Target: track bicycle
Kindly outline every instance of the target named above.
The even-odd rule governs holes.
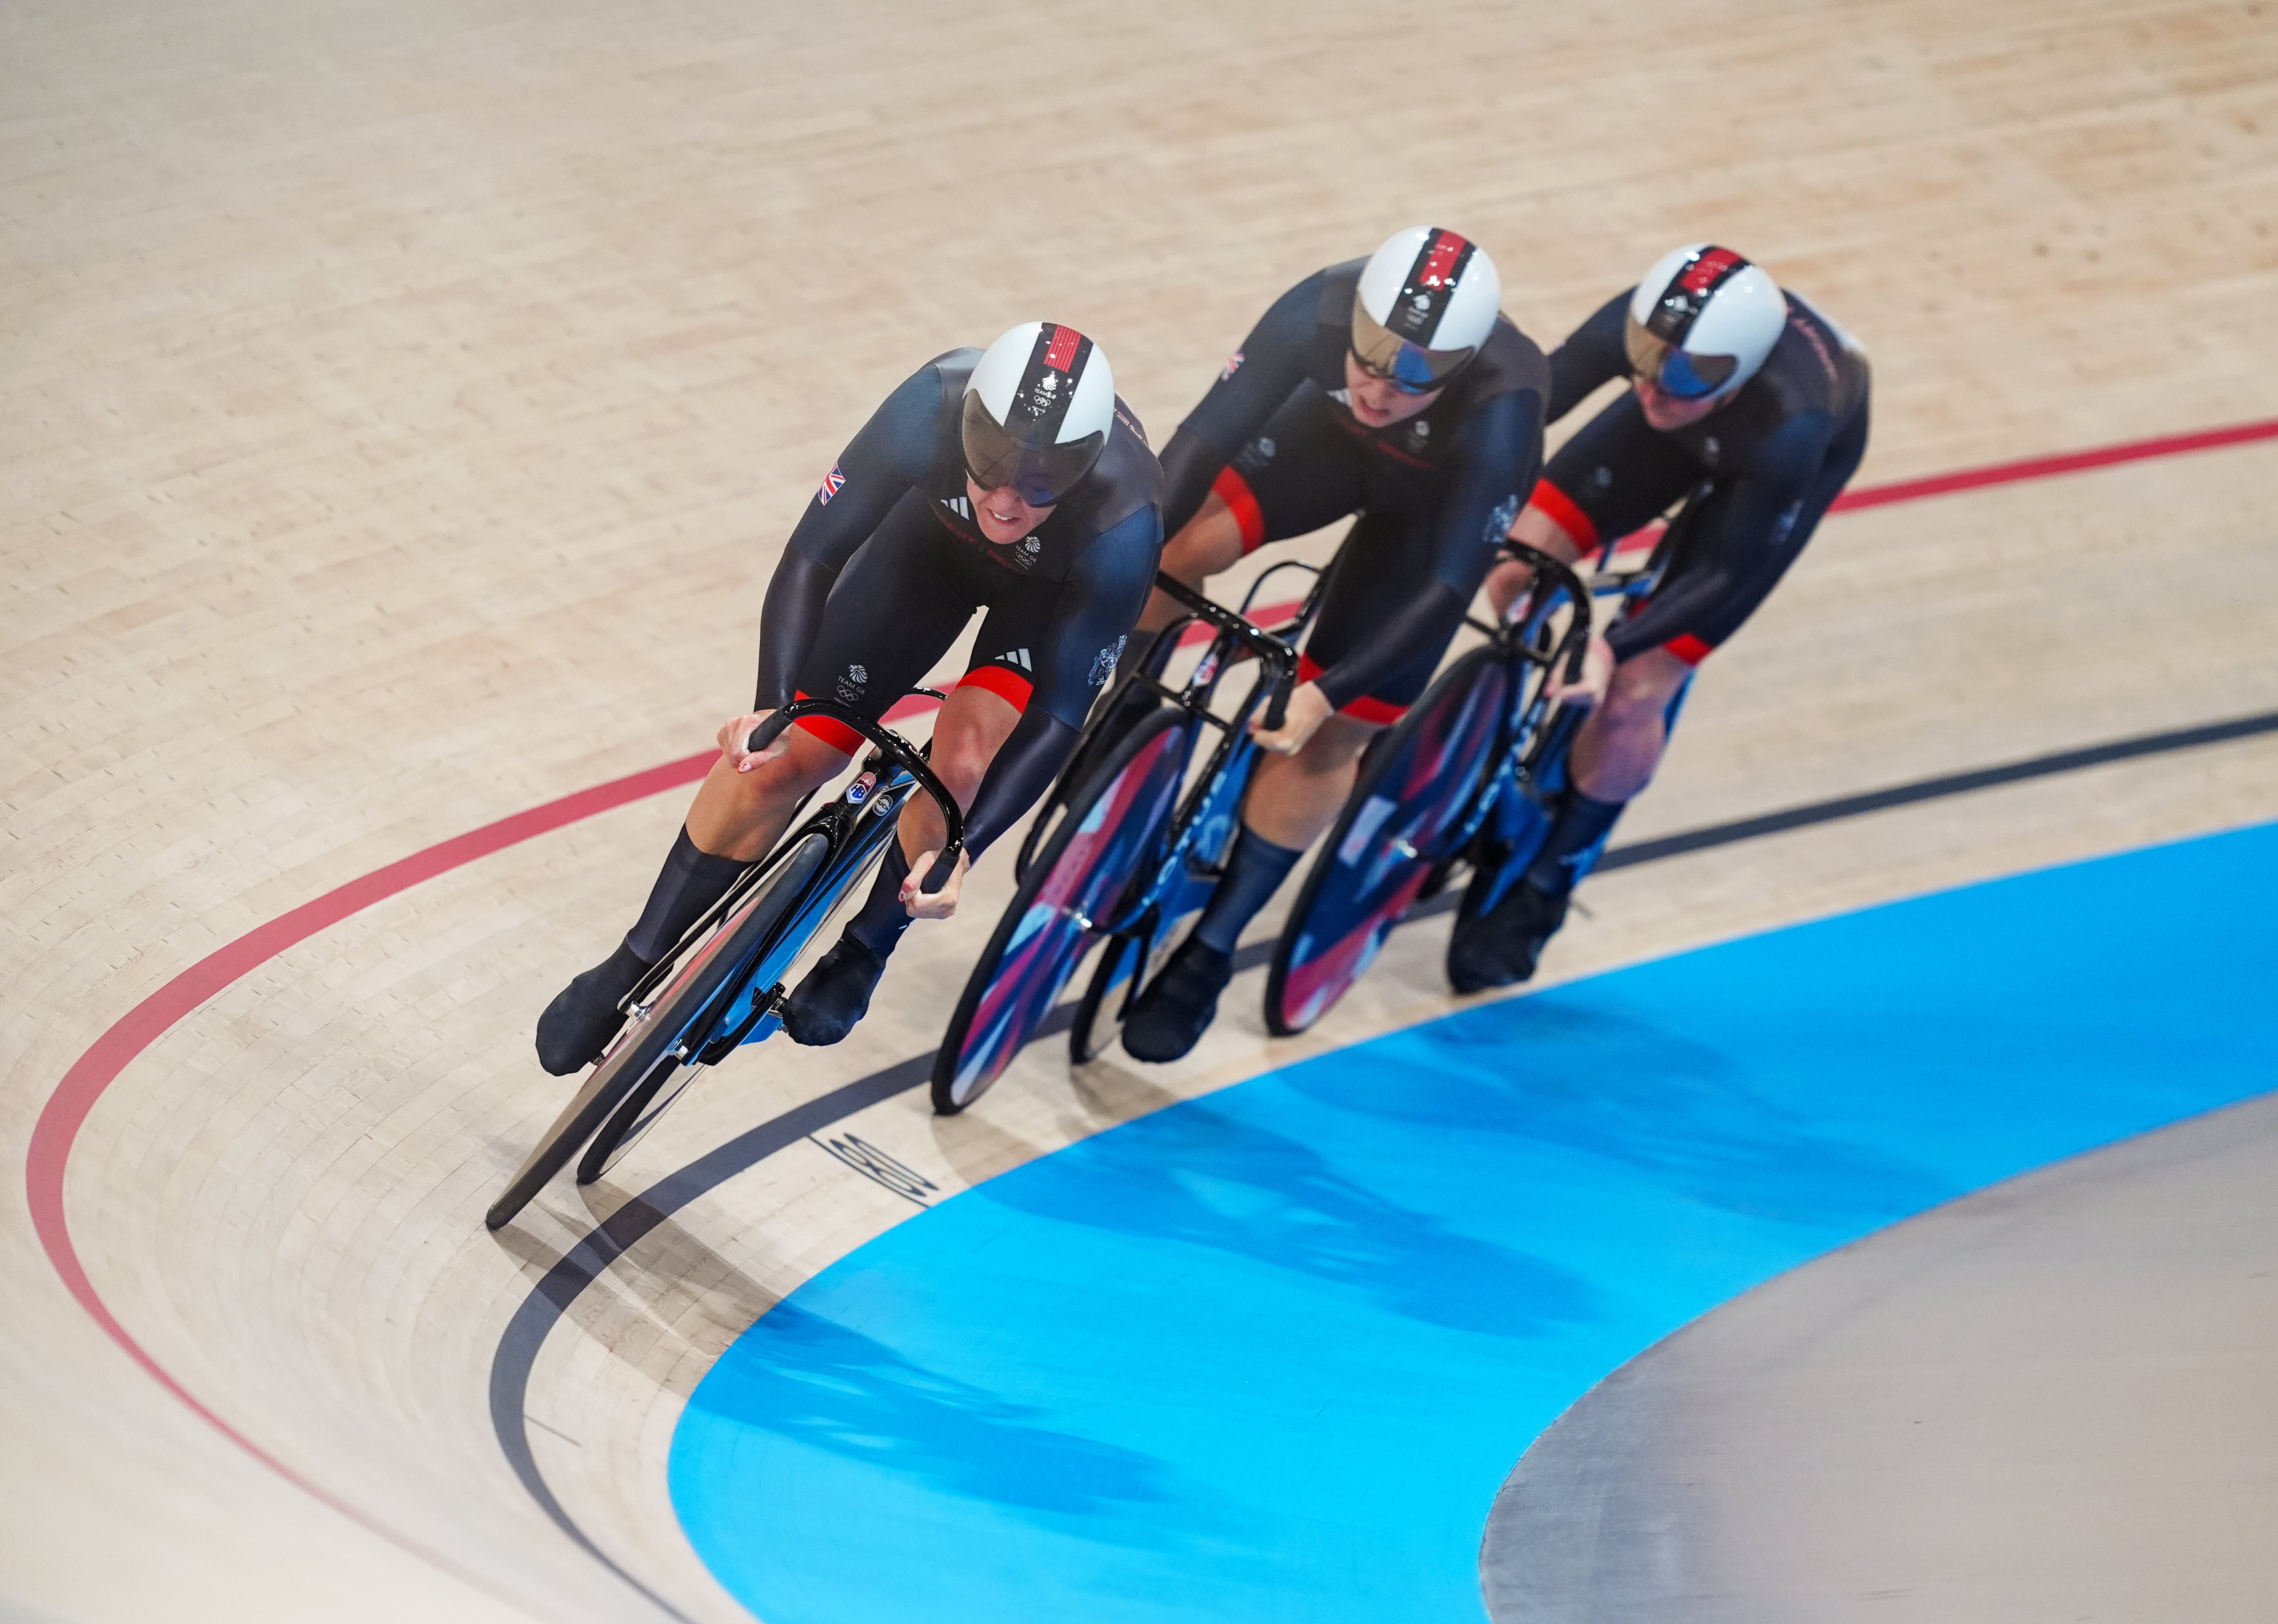
[[[763,751],[792,722],[809,715],[830,717],[860,733],[874,747],[843,789],[777,841],[625,996],[626,1025],[485,1214],[493,1231],[509,1222],[573,1156],[577,1184],[590,1184],[609,1170],[683,1092],[701,1068],[715,1065],[744,1044],[761,1042],[781,1028],[787,971],[846,894],[879,861],[909,798],[922,792],[940,808],[946,827],[945,846],[926,877],[923,890],[936,892],[954,870],[963,846],[963,820],[957,802],[929,767],[924,751],[883,726],[827,700],[806,699],[778,709],[753,731],[747,748]]]
[[[1528,595],[1501,624],[1468,621],[1488,639],[1443,670],[1408,713],[1371,746],[1344,806],[1313,859],[1273,952],[1265,997],[1265,1024],[1275,1036],[1295,1036],[1317,1022],[1371,966],[1387,938],[1414,905],[1444,887],[1459,865],[1479,851],[1480,838],[1506,801],[1525,802],[1538,778],[1556,766],[1583,712],[1551,704],[1547,677],[1563,660],[1568,682],[1579,678],[1590,632],[1594,594],[1630,592],[1631,575],[1600,572],[1587,583],[1561,560],[1508,540],[1502,550],[1534,571]],[[1513,864],[1510,852],[1486,860],[1497,879]],[[1546,818],[1533,836],[1536,846],[1549,827]],[[1602,562],[1610,567],[1617,547],[1608,546]]]
[[[1158,633],[1151,651],[1103,699],[1070,763],[1040,807],[1017,862],[1018,889],[972,972],[936,1053],[930,1085],[936,1111],[952,1115],[972,1105],[1042,1026],[1096,942],[1106,944],[1071,1025],[1071,1056],[1083,1064],[1112,1044],[1143,976],[1166,958],[1216,887],[1259,749],[1247,726],[1262,702],[1266,729],[1280,726],[1297,663],[1294,644],[1319,607],[1322,576],[1313,566],[1289,561],[1260,574],[1241,607],[1246,612],[1266,580],[1286,569],[1311,572],[1314,585],[1292,620],[1269,632],[1166,574],[1156,584],[1189,612]],[[1169,660],[1189,626],[1207,627],[1209,642],[1192,674],[1175,686],[1165,678]],[[1211,707],[1228,670],[1254,659],[1253,683],[1225,716]],[[1198,773],[1189,771],[1208,728],[1220,735]]]
[[[1559,800],[1568,786],[1568,754],[1587,710],[1563,707],[1551,719],[1532,760],[1499,784],[1487,813],[1460,859],[1472,871],[1459,911],[1468,918],[1492,909],[1528,869],[1555,823]],[[1659,584],[1689,522],[1712,487],[1705,481],[1696,486],[1664,527],[1651,526],[1607,543],[1601,552],[1589,585],[1594,596],[1616,600],[1610,620],[1617,622],[1638,611]],[[1674,729],[1691,688],[1689,677],[1670,698],[1663,714],[1664,730]],[[1576,883],[1587,872],[1586,865],[1575,872]]]

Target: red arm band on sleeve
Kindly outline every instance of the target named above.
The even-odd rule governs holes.
[[[1688,632],[1671,640],[1662,647],[1681,662],[1689,666],[1697,667],[1713,650],[1713,646]]]

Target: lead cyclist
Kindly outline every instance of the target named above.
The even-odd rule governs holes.
[[[852,728],[824,716],[804,716],[762,753],[746,747],[754,727],[792,698],[827,697],[874,721],[927,673],[980,609],[987,610],[970,667],[938,712],[930,765],[966,812],[966,849],[952,873],[923,886],[946,838],[939,810],[924,796],[910,801],[865,904],[790,998],[784,1027],[800,1044],[835,1044],[862,1017],[888,957],[913,918],[951,915],[969,862],[1025,813],[1066,763],[1096,692],[1110,675],[1151,587],[1161,550],[1161,471],[1138,422],[1117,397],[1107,357],[1075,327],[1034,321],[1008,331],[986,349],[953,349],[922,366],[888,396],[826,474],[792,533],[765,595],[754,708],[720,728],[720,749],[635,925],[607,960],[574,977],[539,1017],[535,1044],[546,1070],[565,1076],[597,1060],[623,1023],[622,999],[784,832],[800,802],[837,774],[862,743]]]

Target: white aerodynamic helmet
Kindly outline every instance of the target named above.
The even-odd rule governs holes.
[[[989,347],[971,373],[962,408],[961,435],[967,472],[983,491],[1011,487],[1032,507],[1056,502],[1089,471],[1104,448],[1114,418],[1115,386],[1109,362],[1090,339],[1069,326],[1029,321],[1008,330]]]
[[[1632,297],[1625,326],[1625,349],[1633,372],[1670,396],[1696,400],[1738,388],[1760,369],[1785,327],[1786,298],[1766,272],[1728,249],[1698,242],[1677,249],[1660,259],[1640,283]]]
[[[1410,393],[1422,394],[1442,387],[1486,342],[1500,313],[1502,287],[1492,260],[1483,249],[1457,234],[1436,227],[1418,226],[1396,233],[1370,258],[1358,281],[1352,317],[1352,350],[1362,369]]]

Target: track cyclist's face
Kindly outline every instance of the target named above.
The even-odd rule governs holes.
[[[1667,432],[1681,428],[1701,420],[1725,402],[1730,393],[1690,400],[1666,392],[1651,380],[1635,376],[1632,385],[1647,423],[1655,430]]]
[[[1380,378],[1365,370],[1349,348],[1343,361],[1351,413],[1365,428],[1381,428],[1411,418],[1430,408],[1442,391],[1437,389],[1420,394],[1410,394],[1387,379]]]
[[[1024,502],[1011,486],[986,492],[968,476],[967,485],[977,523],[987,540],[1002,546],[1021,540],[1051,517],[1057,504],[1036,506]]]

